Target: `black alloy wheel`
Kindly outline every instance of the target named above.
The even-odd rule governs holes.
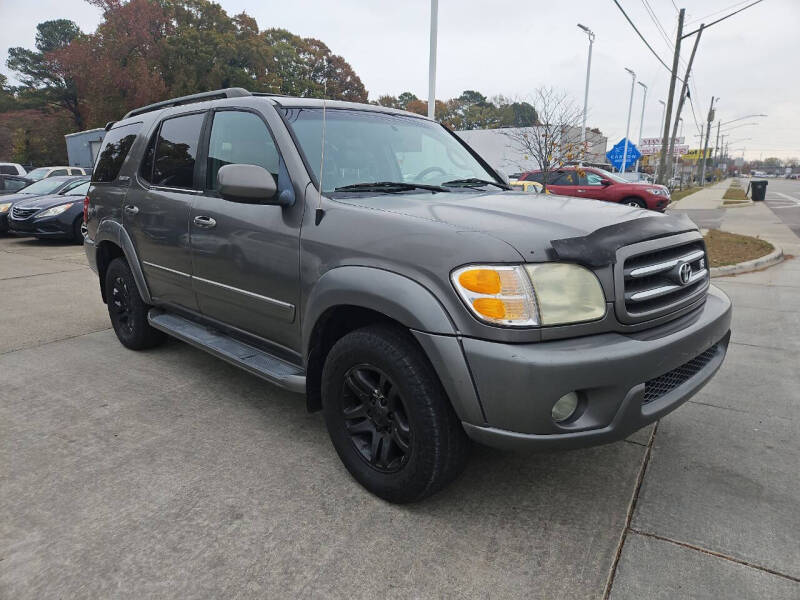
[[[412,443],[412,432],[405,405],[398,388],[390,378],[377,367],[367,364],[361,364],[351,368],[345,375],[344,382],[342,413],[350,440],[364,460],[374,468],[382,472],[389,473],[398,471],[407,463],[411,453]]]
[[[163,342],[166,337],[164,333],[154,328],[149,324],[147,316],[151,306],[145,303],[140,295],[130,268],[125,259],[120,257],[111,261],[104,275],[105,295],[110,319],[115,332],[120,342],[129,349],[140,350],[153,347]]]
[[[124,332],[127,336],[133,336],[135,332],[135,324],[132,315],[130,291],[126,283],[121,276],[116,276],[113,281],[112,285],[111,296],[109,299],[109,308],[114,311],[116,316],[115,323],[120,331]]]

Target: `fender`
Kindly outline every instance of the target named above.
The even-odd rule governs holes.
[[[343,266],[328,270],[315,284],[305,304],[302,319],[302,338],[304,353],[308,351],[312,331],[320,316],[329,308],[340,305],[358,306],[379,312],[414,330],[445,335],[456,335],[456,330],[452,321],[442,305],[430,291],[418,283],[402,275],[381,269],[362,266]]]
[[[148,304],[153,304],[152,299],[135,248],[129,235],[121,224],[116,221],[107,219],[100,222],[93,241],[97,250],[100,243],[104,241],[108,241],[112,242],[121,248],[132,272],[138,290],[143,301]]]

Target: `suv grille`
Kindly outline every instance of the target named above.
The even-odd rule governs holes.
[[[660,376],[645,382],[645,389],[642,403],[646,404],[657,399],[670,392],[681,385],[686,382],[699,372],[713,359],[717,352],[718,345],[715,345],[704,352],[682,365]]]
[[[618,305],[621,320],[632,323],[654,318],[677,310],[705,296],[709,283],[709,274],[704,243],[700,238],[690,241],[646,252],[628,255],[622,262],[623,296]]]
[[[26,219],[35,213],[40,209],[36,208],[21,208],[16,206],[12,208],[12,217],[16,219]]]

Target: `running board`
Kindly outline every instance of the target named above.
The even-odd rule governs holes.
[[[293,392],[305,393],[306,389],[305,371],[297,366],[229,336],[219,331],[174,314],[154,308],[149,311],[148,320],[151,326],[228,362],[276,385]]]

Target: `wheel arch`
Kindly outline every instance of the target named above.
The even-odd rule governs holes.
[[[310,411],[318,410],[321,406],[320,388],[322,367],[328,352],[336,341],[351,331],[372,324],[381,322],[396,325],[412,332],[417,331],[446,335],[456,335],[456,330],[447,312],[431,292],[420,284],[402,275],[373,267],[349,266],[330,270],[319,279],[305,305],[302,332],[303,355],[306,363],[307,379],[307,406]],[[420,346],[424,354],[430,358],[429,354]]]
[[[114,221],[107,220],[100,223],[94,238],[95,249],[97,260],[97,269],[103,301],[106,302],[104,280],[106,271],[110,263],[114,258],[121,257],[125,258],[132,272],[139,293],[143,301],[148,304],[152,304],[150,293],[133,244],[130,237],[121,224]]]

